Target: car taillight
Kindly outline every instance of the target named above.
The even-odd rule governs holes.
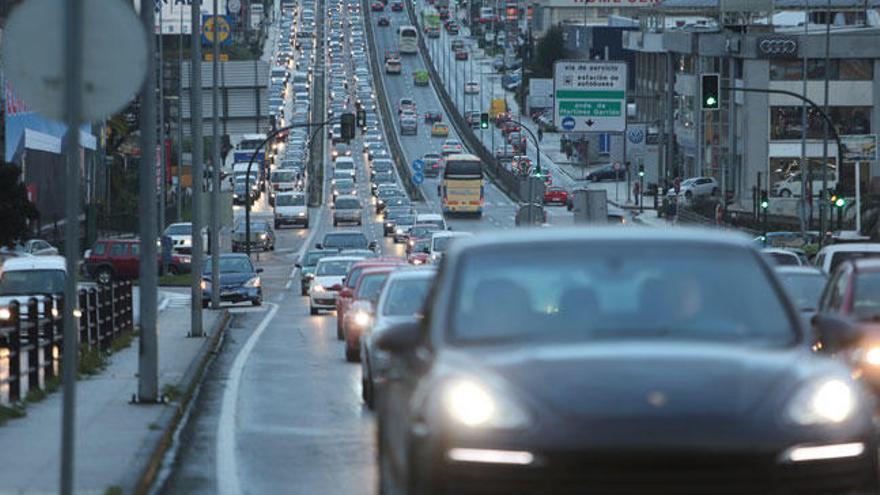
[[[341,290],[342,287],[341,284],[336,284],[332,286],[331,285],[330,290],[338,291]]]

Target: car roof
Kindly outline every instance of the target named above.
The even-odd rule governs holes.
[[[330,256],[320,259],[319,263],[325,262],[336,261],[353,261],[357,262],[365,258],[358,256]]]
[[[20,256],[7,259],[2,265],[0,272],[11,271],[40,270],[59,270],[66,271],[65,257],[59,256]]]
[[[397,264],[405,264],[406,262],[404,259],[395,257],[379,257],[373,258],[365,259],[356,263],[352,268],[356,268],[374,266],[389,266]]]
[[[457,237],[472,237],[474,234],[470,232],[460,231],[439,231],[432,234],[432,239],[437,238],[450,237],[448,238]]]
[[[839,244],[835,244],[823,247],[818,254],[825,254],[839,252],[852,252],[857,251],[880,252],[880,243],[843,243]]]
[[[754,250],[751,240],[743,234],[735,232],[722,232],[705,228],[684,227],[675,229],[654,229],[646,227],[634,227],[627,229],[610,226],[603,226],[589,229],[569,228],[523,229],[512,229],[508,231],[493,232],[491,236],[477,236],[452,244],[452,252],[476,248],[515,245],[526,245],[538,242],[544,243],[606,241],[617,241],[649,245],[650,242],[678,242],[696,245],[727,247],[737,247]]]
[[[408,265],[405,267],[401,267],[390,274],[386,284],[396,281],[403,280],[430,279],[436,276],[437,272],[437,268],[432,265],[424,265],[416,267]]]
[[[419,220],[442,220],[444,219],[443,215],[439,214],[429,213],[420,213],[416,215]]]
[[[861,259],[857,259],[848,261],[852,263],[856,271],[863,272],[873,272],[880,271],[880,259],[876,258],[865,258]]]
[[[827,278],[827,275],[820,269],[816,267],[810,266],[780,266],[775,268],[776,273],[781,275],[786,274],[817,274]]]
[[[794,250],[790,249],[782,248],[761,248],[761,252],[769,254],[782,254],[789,255],[797,257],[798,256],[798,252]]]

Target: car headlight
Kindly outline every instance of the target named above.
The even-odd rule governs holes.
[[[244,283],[244,287],[253,288],[257,288],[261,286],[261,281],[260,277],[254,277]]]
[[[306,216],[306,212],[298,212],[297,216],[298,215],[300,217],[304,217]]]
[[[210,282],[206,280],[202,279],[200,283],[200,287],[202,290],[206,290],[209,286],[210,288]]]
[[[355,313],[354,318],[354,323],[359,326],[363,327],[369,324],[370,320],[370,316],[366,311],[362,311],[362,310]]]
[[[269,236],[265,233],[263,233],[259,235],[261,240],[266,240],[268,237]]]
[[[326,290],[322,285],[318,284],[317,284],[312,287],[312,291],[321,293],[326,291]]]
[[[448,418],[461,425],[474,428],[488,428],[511,429],[524,427],[528,422],[527,414],[511,400],[499,393],[490,389],[476,380],[464,378],[450,381],[442,389],[440,398],[444,411]]]
[[[397,228],[395,231],[396,234],[401,235],[405,232],[404,231],[402,228]]]
[[[788,408],[788,418],[799,425],[830,424],[842,423],[850,418],[857,409],[858,399],[856,391],[845,379],[837,378],[826,378],[811,382],[795,395]]]

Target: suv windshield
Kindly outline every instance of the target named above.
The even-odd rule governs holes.
[[[0,295],[4,296],[11,295],[36,294],[60,294],[64,292],[65,274],[64,270],[15,270],[3,272],[0,276]]]
[[[752,252],[741,249],[710,249],[677,243],[657,244],[649,251],[617,242],[530,246],[525,252],[517,247],[485,249],[470,254],[458,268],[449,332],[452,339],[461,343],[484,341],[573,341],[637,339],[730,342],[762,347],[788,346],[798,339],[796,328],[771,280]]]
[[[166,229],[165,234],[168,235],[191,235],[192,230],[191,225],[171,225]]]
[[[354,232],[352,233],[334,233],[328,234],[324,237],[323,244],[324,248],[343,249],[366,249],[369,244],[365,235],[358,232]]]

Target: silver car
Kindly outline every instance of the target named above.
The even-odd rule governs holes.
[[[414,118],[406,117],[402,117],[400,120],[400,135],[418,135],[418,120]]]
[[[353,223],[358,225],[362,225],[363,209],[360,200],[354,196],[340,196],[336,198],[333,207],[333,227],[337,226],[342,223]]]

